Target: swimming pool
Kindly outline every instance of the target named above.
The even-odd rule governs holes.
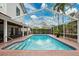
[[[76,49],[62,42],[61,42],[54,38],[48,35],[33,35],[31,36],[25,40],[21,42],[13,44],[5,48],[7,50],[76,50]]]

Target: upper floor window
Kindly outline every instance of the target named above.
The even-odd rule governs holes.
[[[1,4],[0,2],[0,8],[4,7],[3,6],[2,2]]]
[[[20,14],[20,10],[17,6],[16,8],[16,16],[19,16]]]

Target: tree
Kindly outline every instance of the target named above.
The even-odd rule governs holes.
[[[61,12],[66,13],[64,12],[70,8],[73,8],[71,7],[75,4],[69,3],[56,3],[53,9],[57,11],[58,12],[63,11]],[[68,8],[66,9],[65,7],[70,7]]]
[[[56,3],[56,4],[53,9],[58,12],[61,12],[65,14],[65,10],[66,12],[65,7],[68,6],[70,7],[68,9],[72,7],[72,4],[66,3]],[[57,16],[58,22],[58,26],[59,24],[59,16],[61,15],[57,14],[58,18]],[[56,28],[59,29],[59,26]],[[64,24],[63,27],[64,29]],[[62,17],[62,19],[63,19],[63,18]]]

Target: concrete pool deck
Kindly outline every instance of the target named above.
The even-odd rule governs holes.
[[[57,39],[58,40],[63,42],[67,44],[72,46],[73,47],[74,47],[78,50],[71,50],[67,51],[61,50],[44,50],[40,51],[36,50],[38,51],[32,50],[0,50],[0,56],[79,56],[79,44],[75,42],[67,40],[62,38],[58,38],[53,35],[49,35]],[[10,41],[6,43],[0,43],[0,48],[1,48],[8,45],[12,44],[12,43],[24,40],[28,37],[30,36],[23,36],[25,37],[21,37]]]

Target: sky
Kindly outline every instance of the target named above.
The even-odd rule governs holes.
[[[38,21],[39,22],[39,20],[41,20],[43,21],[46,20],[46,18],[44,18],[44,17],[50,17],[49,19],[51,19],[54,15],[51,11],[46,10],[45,8],[52,9],[55,6],[55,3],[25,3],[24,5],[25,5],[25,8],[26,8],[27,14],[31,14],[31,15],[28,15],[23,17],[24,21],[26,24],[29,24],[31,22],[31,19],[35,19],[35,21]],[[66,14],[72,13],[72,12],[77,12],[79,10],[79,3],[75,3],[74,6],[72,7],[72,9],[69,9],[66,11]],[[31,14],[33,11],[40,10],[40,11],[36,12],[35,13]],[[65,22],[68,22],[68,20],[67,20],[69,18],[65,17]],[[56,24],[57,23],[57,21],[52,22],[53,24]],[[60,24],[62,21],[60,21]],[[52,20],[50,21],[51,22]],[[43,16],[45,16],[43,17]],[[60,18],[61,19],[61,17]],[[41,10],[40,9],[41,9]],[[32,17],[31,17],[32,16]],[[48,19],[47,19],[48,20]],[[48,22],[48,21],[47,21]]]

